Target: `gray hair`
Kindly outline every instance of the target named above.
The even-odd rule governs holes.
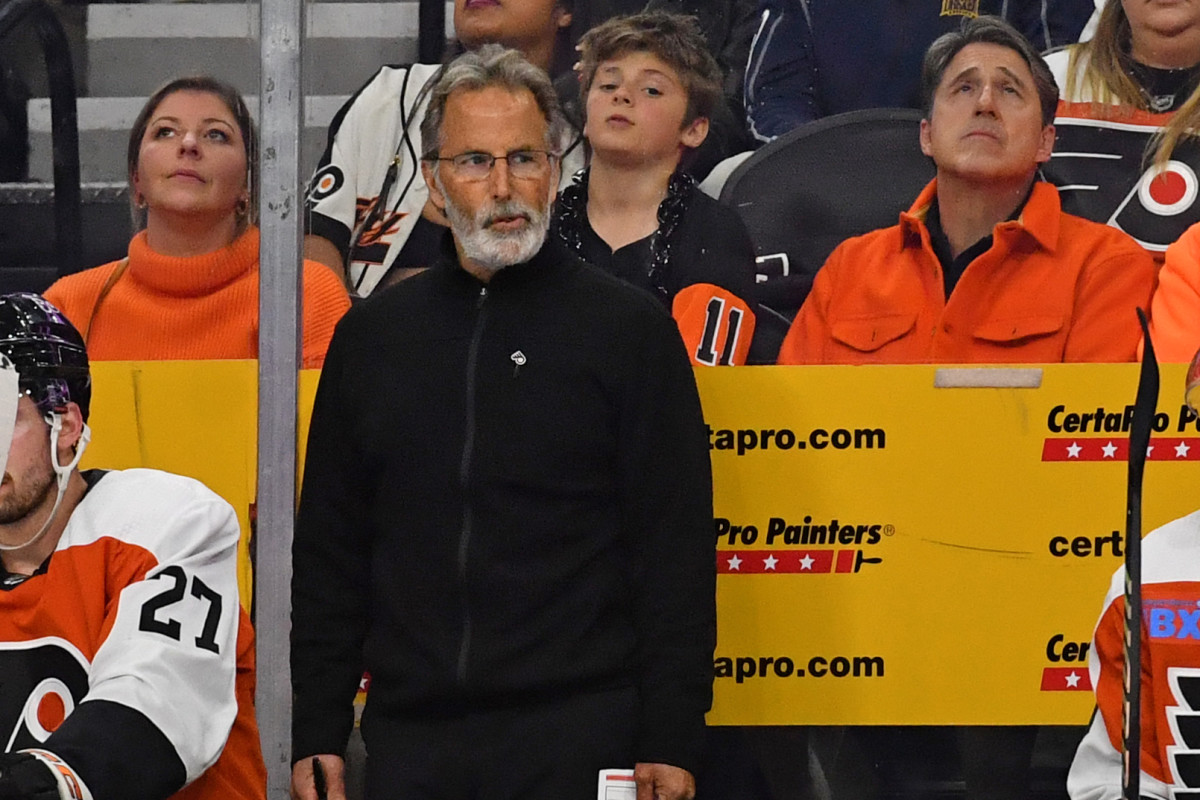
[[[421,125],[421,134],[424,151],[421,159],[436,158],[443,141],[442,132],[446,106],[450,96],[456,91],[475,91],[493,87],[501,87],[515,93],[523,89],[532,94],[547,124],[546,135],[546,150],[558,153],[566,125],[554,88],[546,73],[526,60],[519,51],[496,44],[486,44],[473,51],[466,52],[453,60],[442,70],[431,92],[428,107]]]
[[[946,33],[932,43],[925,54],[922,67],[922,92],[923,108],[926,118],[930,117],[936,92],[951,61],[967,45],[978,43],[994,44],[1013,50],[1025,61],[1031,72],[1040,101],[1043,125],[1051,124],[1055,116],[1059,95],[1059,88],[1049,68],[1040,55],[1024,36],[1000,17],[984,15],[973,19],[964,19],[959,31]]]

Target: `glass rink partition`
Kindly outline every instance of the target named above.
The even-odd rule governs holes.
[[[1093,708],[1086,654],[1111,574],[1122,564],[1129,425],[1137,365],[1053,365],[1027,369],[904,367],[753,367],[697,370],[713,464],[719,611],[713,725],[1086,725]],[[242,600],[254,595],[260,674],[259,723],[287,717],[286,685],[280,699],[262,691],[284,679],[262,656],[276,650],[286,668],[292,477],[284,457],[267,449],[267,399],[254,402],[264,364],[223,362],[96,363],[93,438],[84,466],[163,468],[200,478],[233,504],[243,525]],[[1145,480],[1144,531],[1195,510],[1200,474],[1200,423],[1182,404],[1183,365],[1166,365]],[[276,411],[299,425],[293,441],[302,446],[318,374],[299,372],[297,414]],[[263,504],[271,480],[288,492],[288,516],[266,525]],[[287,754],[288,737],[270,740],[263,725],[264,751]],[[251,518],[256,517],[254,583],[248,561]]]

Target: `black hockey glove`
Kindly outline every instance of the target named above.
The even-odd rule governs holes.
[[[27,753],[0,753],[0,800],[60,800],[60,795],[55,775],[47,764]]]

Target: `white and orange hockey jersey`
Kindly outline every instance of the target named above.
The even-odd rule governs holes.
[[[265,773],[253,708],[255,674],[253,632],[238,599],[235,563],[240,529],[232,507],[197,481],[157,471],[85,472],[90,488],[74,510],[53,554],[39,571],[28,578],[0,573],[0,725],[5,751],[36,749],[54,754],[78,774],[92,798],[156,798],[254,800],[265,798]]]
[[[1140,794],[1147,797],[1162,798],[1200,797],[1200,510],[1153,531],[1143,541],[1141,659],[1142,726]],[[1089,656],[1090,677],[1097,697],[1097,711],[1071,765],[1067,788],[1072,800],[1116,800],[1121,797],[1122,641],[1124,626],[1123,570],[1118,570],[1111,582]]]

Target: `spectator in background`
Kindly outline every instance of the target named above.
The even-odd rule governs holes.
[[[137,117],[128,142],[128,178],[136,228],[144,227],[133,239],[125,259],[59,279],[45,294],[82,332],[93,360],[252,359],[258,355],[259,241],[255,196],[256,158],[255,132],[247,107],[234,88],[209,77],[175,79],[153,94]],[[303,263],[302,366],[320,368],[336,322],[349,307],[349,298],[336,276],[320,263]]]
[[[1186,363],[1200,348],[1200,224],[1192,226],[1175,242],[1168,247],[1151,305],[1150,331],[1156,355],[1160,362]]]
[[[575,0],[488,0],[454,0],[454,27],[458,45],[451,50],[455,54],[474,49],[493,42],[520,51],[527,59],[552,77],[569,72],[575,62],[571,32]]]
[[[782,346],[779,363],[840,363],[1129,361],[1135,357],[1140,334],[1134,308],[1148,305],[1155,278],[1155,263],[1131,238],[1111,228],[1062,213],[1054,186],[1035,179],[1039,165],[1050,159],[1058,90],[1043,60],[1017,31],[997,17],[981,17],[938,39],[928,50],[922,71],[926,110],[920,133],[921,149],[934,160],[937,174],[896,226],[848,240],[837,248],[820,271]]]
[[[720,72],[693,18],[662,12],[649,12],[610,20],[589,31],[580,42],[580,90],[586,110],[584,133],[592,152],[591,165],[563,190],[552,224],[553,236],[588,262],[654,294],[676,318],[693,364],[746,364],[756,319],[751,303],[754,286],[754,250],[738,214],[701,193],[682,165],[706,138],[713,109],[721,103]]]
[[[306,205],[305,256],[324,263],[346,280],[351,293],[361,297],[430,266],[438,257],[441,239],[448,223],[432,203],[419,166],[419,155],[425,148],[420,132],[430,88],[442,66],[414,64],[403,66],[384,66],[337,112],[329,127],[327,147],[310,182]],[[454,26],[461,46],[469,50],[491,42],[519,50],[535,65],[552,74],[556,68],[569,74],[568,91],[578,91],[570,72],[575,56],[569,36],[574,0],[504,0],[500,2],[454,1]],[[577,131],[564,130],[562,173],[564,182],[584,163]]]
[[[714,57],[720,70],[723,89],[722,102],[715,104],[709,116],[709,131],[704,141],[690,156],[684,168],[699,181],[705,180],[716,164],[730,156],[751,150],[759,144],[749,135],[744,123],[743,94],[745,67],[753,34],[757,25],[756,0],[649,0],[644,10],[690,15],[696,18],[709,51]],[[585,8],[593,23],[576,29],[585,31],[620,13],[615,11],[623,6],[636,6],[623,13],[642,11],[642,4],[610,0],[598,3],[580,1],[576,11],[576,23]],[[574,76],[564,76],[556,80],[565,115],[582,130],[584,114]],[[615,13],[599,14],[600,9],[612,9]]]
[[[315,800],[312,758],[324,764],[333,800],[341,797],[342,756],[353,721],[351,705],[365,665],[373,679],[363,718],[368,798],[465,800],[483,797],[553,800],[595,797],[599,768],[633,768],[640,797],[689,800],[711,696],[715,637],[715,557],[707,438],[693,373],[673,322],[649,296],[579,261],[547,237],[562,125],[551,81],[514,51],[489,44],[453,61],[432,90],[424,122],[422,164],[432,197],[452,222],[437,265],[354,308],[338,327],[315,399],[294,549],[292,654],[294,797]]]
[[[850,239],[837,248],[820,271],[782,346],[781,364],[1110,362],[1134,359],[1140,337],[1135,307],[1148,305],[1156,274],[1152,258],[1130,238],[1115,229],[1062,213],[1055,187],[1035,177],[1052,152],[1058,89],[1047,66],[1025,38],[1004,20],[986,16],[964,22],[960,31],[944,34],[931,45],[921,66],[925,116],[920,125],[920,144],[936,166],[936,176],[895,226]],[[1025,800],[1029,795],[1028,774],[1037,729],[1030,726],[958,727],[953,731],[969,798]],[[871,760],[885,763],[902,743],[945,734],[945,730],[883,728],[851,728]]]
[[[1161,799],[1195,797],[1200,790],[1196,761],[1200,751],[1200,732],[1195,725],[1200,711],[1200,648],[1195,629],[1200,597],[1200,511],[1196,511],[1148,533],[1142,541],[1141,578],[1142,623],[1140,649],[1141,715],[1139,797]],[[1122,800],[1122,733],[1125,596],[1125,567],[1113,573],[1088,654],[1089,672],[1096,699],[1096,712],[1071,766],[1066,789],[1073,800]],[[1200,352],[1188,373],[1185,400],[1196,412],[1200,385]]]
[[[875,107],[921,107],[920,69],[922,53],[937,36],[956,29],[966,18],[1002,13],[1041,50],[1075,41],[1093,10],[1092,0],[977,0],[949,3],[942,0],[861,0],[852,3],[833,0],[760,0],[759,23],[746,72],[745,106],[750,132],[759,141],[768,141],[810,121],[842,112]]]
[[[1200,221],[1200,204],[1196,203],[1200,150],[1190,137],[1200,124],[1200,2],[1151,2],[1147,0],[1109,0],[1102,9],[1094,38],[1046,57],[1062,91],[1056,124],[1058,134],[1057,153],[1044,171],[1046,178],[1060,187],[1064,210],[1126,231],[1161,259],[1164,251],[1190,226]]]

